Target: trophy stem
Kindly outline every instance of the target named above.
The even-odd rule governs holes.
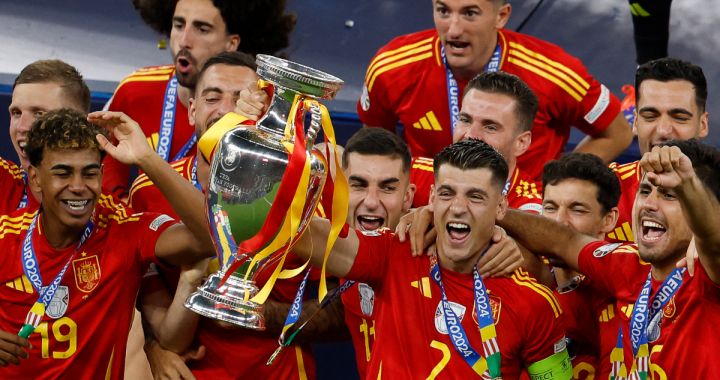
[[[259,290],[254,281],[244,280],[242,276],[238,276],[238,271],[234,272],[223,285],[219,285],[225,273],[221,271],[211,275],[201,287],[186,300],[185,307],[201,315],[255,330],[265,330],[265,323],[262,304],[258,304],[250,300]]]
[[[295,116],[289,114],[296,96],[299,93],[275,85],[275,92],[267,112],[256,124],[258,129],[269,133],[280,139],[284,138],[284,133],[287,119]]]

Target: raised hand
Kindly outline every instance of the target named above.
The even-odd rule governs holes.
[[[136,165],[149,156],[155,154],[148,142],[141,128],[135,121],[125,114],[121,112],[99,111],[88,114],[88,121],[96,124],[108,130],[118,143],[114,144],[108,140],[105,136],[99,135],[96,137],[102,148],[112,157],[125,164],[132,165]]]
[[[644,155],[640,162],[640,166],[647,175],[647,179],[655,186],[671,189],[681,185],[685,181],[689,180],[695,175],[691,161],[678,147],[672,146],[656,146],[652,150]]]
[[[265,91],[257,87],[258,86],[254,84],[249,87],[241,91],[235,106],[234,112],[250,119],[256,121],[264,114],[270,102],[270,98]]]

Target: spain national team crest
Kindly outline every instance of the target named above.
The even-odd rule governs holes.
[[[69,288],[63,285],[59,285],[51,301],[45,311],[46,315],[53,319],[58,319],[64,316],[67,310],[69,303]],[[44,292],[47,287],[43,287],[43,292]]]
[[[101,276],[101,272],[99,262],[97,255],[96,255],[75,260],[72,262],[77,288],[84,292],[90,292],[96,287],[99,282]]]
[[[501,308],[501,299],[493,295],[489,294],[488,290],[488,297],[490,301],[490,305],[492,312],[493,320],[496,325],[499,321]],[[475,305],[473,303],[472,317],[474,322],[479,325],[477,313]]]

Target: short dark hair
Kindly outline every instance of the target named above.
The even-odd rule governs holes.
[[[230,52],[222,52],[215,55],[207,60],[198,74],[196,83],[199,83],[207,70],[214,65],[222,64],[232,66],[243,66],[255,71],[257,70],[257,65],[255,60],[252,55],[238,51],[234,51]]]
[[[105,155],[95,137],[99,134],[108,135],[104,129],[88,121],[85,113],[72,109],[65,108],[49,111],[34,121],[28,134],[27,143],[25,150],[32,165],[37,167],[42,161],[44,149],[60,149],[64,150],[85,149],[98,149],[101,160]]]
[[[561,182],[568,179],[577,179],[587,181],[595,185],[597,202],[601,205],[603,213],[607,213],[613,208],[617,206],[621,192],[620,182],[614,172],[598,157],[592,154],[586,153],[570,153],[560,158],[550,161],[544,166],[542,177],[543,193],[547,185],[556,185]]]
[[[695,101],[698,108],[702,113],[706,110],[707,88],[707,83],[706,78],[701,67],[689,62],[675,58],[666,57],[647,62],[640,66],[636,69],[635,79],[636,97],[639,103],[640,95],[640,86],[643,81],[648,80],[655,80],[663,82],[667,82],[676,80],[687,81],[693,85],[695,93]]]
[[[374,155],[387,156],[391,158],[399,158],[402,160],[404,173],[409,173],[411,160],[411,155],[407,144],[397,135],[382,128],[370,128],[366,127],[359,130],[350,137],[345,145],[342,160],[342,165],[345,170],[348,166],[348,155],[351,153],[356,153],[364,155]]]
[[[296,23],[296,15],[285,13],[286,0],[212,0],[213,5],[218,9],[225,23],[228,34],[238,34],[242,38],[238,49],[253,55],[260,54],[275,54],[289,45],[289,37]],[[172,20],[177,0],[133,0],[133,4],[146,24],[159,33],[169,37],[172,27]]]
[[[720,150],[710,145],[704,144],[696,139],[691,139],[687,140],[674,140],[662,143],[663,146],[676,146],[689,158],[692,163],[694,171],[705,187],[713,193],[717,200],[720,200]]]
[[[24,67],[16,78],[13,84],[13,91],[19,84],[56,83],[61,87],[65,95],[70,101],[70,103],[78,109],[88,113],[90,106],[90,91],[82,76],[76,68],[60,60],[54,59],[49,60],[38,60]]]
[[[470,138],[452,144],[446,147],[435,156],[433,165],[435,180],[438,179],[439,168],[445,163],[462,170],[467,170],[487,168],[492,172],[492,181],[502,192],[508,177],[509,171],[507,163],[501,154],[488,144],[481,140]]]
[[[517,133],[520,133],[531,130],[538,107],[538,100],[535,94],[525,82],[517,76],[504,72],[499,71],[495,72],[484,72],[474,77],[468,84],[465,89],[465,94],[474,89],[482,92],[499,94],[508,96],[516,101],[515,113],[519,123]]]

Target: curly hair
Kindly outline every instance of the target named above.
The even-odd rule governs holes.
[[[275,54],[289,45],[289,37],[296,24],[296,15],[285,13],[286,0],[212,0],[213,5],[218,9],[226,25],[228,34],[237,34],[242,38],[238,50],[254,55],[261,54]],[[159,33],[169,36],[172,26],[172,20],[177,0],[133,0],[133,4],[146,24]]]
[[[106,130],[88,121],[84,113],[67,108],[46,112],[33,123],[29,132],[25,150],[32,165],[37,167],[42,161],[44,149],[58,150],[95,149],[99,151],[101,160],[105,155],[96,139],[96,135],[101,134],[107,136]]]

